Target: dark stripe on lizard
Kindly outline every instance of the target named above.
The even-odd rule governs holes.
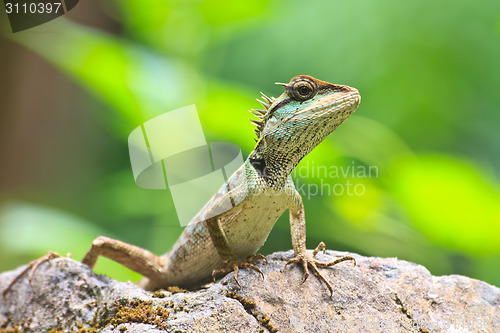
[[[288,104],[294,100],[290,98],[287,98],[275,105],[271,108],[269,110],[268,109],[269,117],[278,109]],[[340,91],[342,91],[342,86],[338,85],[333,85],[329,86],[326,85],[318,87],[317,92],[321,92],[325,90]]]
[[[287,98],[277,104],[268,110],[269,116],[269,117],[278,109],[286,105],[292,101],[292,99],[291,98]],[[267,119],[269,119],[268,117]]]
[[[210,235],[212,241],[217,251],[223,260],[229,261],[234,255],[230,248],[227,238],[220,224],[218,217],[213,217],[208,219],[204,222],[206,225]]]

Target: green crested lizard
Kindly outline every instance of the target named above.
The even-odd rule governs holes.
[[[117,240],[102,236],[96,238],[81,262],[93,268],[98,256],[105,256],[143,275],[139,285],[149,291],[170,286],[193,288],[201,285],[217,275],[233,271],[236,282],[240,286],[237,276],[239,268],[246,267],[262,273],[252,262],[259,259],[265,260],[264,256],[255,253],[264,243],[277,220],[285,210],[289,209],[291,236],[295,257],[285,264],[297,263],[304,268],[304,282],[309,275],[309,269],[325,283],[332,296],[333,288],[320,272],[317,267],[328,267],[346,260],[355,260],[348,255],[325,264],[313,258],[320,251],[326,248],[322,241],[312,253],[306,252],[306,238],[304,208],[300,194],[296,190],[290,175],[299,162],[352,114],[360,104],[360,96],[356,88],[328,83],[305,75],[295,76],[288,84],[277,83],[285,87],[285,92],[276,99],[262,94],[264,101],[258,100],[265,108],[251,110],[259,119],[251,121],[256,125],[257,142],[255,148],[245,162],[229,179],[202,209],[186,228],[171,250],[162,256],[158,256],[144,249]],[[54,258],[54,254],[49,253],[47,257],[34,262],[25,268],[34,270],[41,262]],[[230,199],[234,206],[220,214],[221,202]],[[4,292],[4,296],[16,281],[18,276]]]

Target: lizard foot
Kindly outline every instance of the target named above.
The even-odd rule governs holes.
[[[8,293],[13,287],[23,276],[29,272],[28,277],[28,281],[31,287],[31,281],[38,267],[42,264],[56,258],[61,257],[59,254],[52,252],[48,252],[48,254],[38,259],[31,261],[22,272],[18,274],[2,293],[5,300]]]
[[[295,263],[301,264],[304,270],[304,278],[301,284],[305,282],[309,275],[309,268],[311,268],[313,272],[319,279],[325,283],[328,288],[330,292],[330,296],[333,297],[333,288],[331,285],[321,273],[318,269],[318,267],[324,268],[332,266],[344,261],[351,260],[356,266],[356,262],[354,258],[350,256],[345,256],[337,259],[331,262],[326,263],[318,261],[314,258],[319,251],[323,251],[324,254],[326,250],[324,242],[320,242],[314,251],[310,254],[306,253],[297,255],[296,257],[291,259],[286,263],[285,268],[290,264]]]
[[[239,268],[250,268],[259,273],[264,280],[264,275],[260,269],[251,263],[257,260],[262,260],[267,264],[267,259],[261,254],[257,254],[252,256],[251,256],[246,259],[241,260],[231,261],[227,263],[225,268],[221,269],[216,269],[212,271],[212,276],[215,283],[216,276],[224,275],[233,271],[234,278],[240,289],[241,287],[238,278]]]

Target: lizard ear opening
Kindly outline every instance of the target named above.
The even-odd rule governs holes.
[[[262,158],[250,158],[250,163],[255,170],[256,170],[258,174],[265,177],[266,175],[266,163],[264,159]]]
[[[265,124],[263,131],[263,132],[267,132],[273,128],[277,123],[278,122],[276,117],[273,114],[267,121]]]

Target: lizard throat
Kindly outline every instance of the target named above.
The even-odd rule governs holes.
[[[262,179],[267,183],[271,185],[281,185],[285,183],[288,177],[295,168],[300,161],[300,159],[295,159],[290,156],[294,155],[282,156],[272,155],[260,156],[254,153],[248,157],[250,163]]]

